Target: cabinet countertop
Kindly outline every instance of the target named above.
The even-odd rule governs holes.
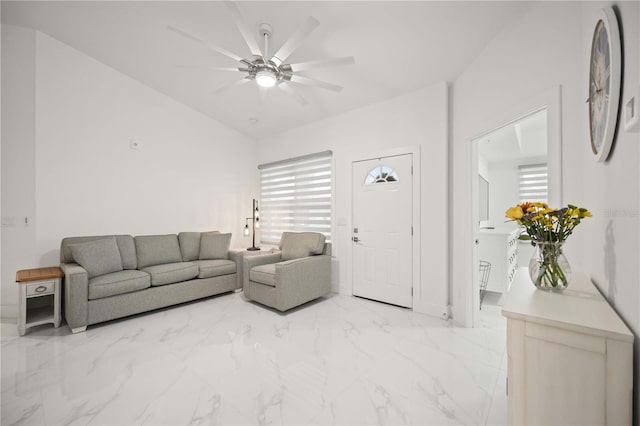
[[[621,341],[633,342],[634,336],[590,280],[584,273],[573,273],[568,288],[562,292],[557,293],[538,290],[531,281],[526,267],[519,268],[502,311],[503,316],[508,318],[522,320],[569,329],[578,332],[597,335]]]

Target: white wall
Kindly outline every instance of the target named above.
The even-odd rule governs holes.
[[[324,150],[333,150],[335,198],[333,239],[338,271],[338,282],[334,284],[334,290],[344,294],[352,294],[350,259],[351,253],[351,161],[374,157],[388,151],[404,147],[419,146],[421,150],[421,242],[422,248],[421,259],[422,275],[420,284],[414,286],[419,295],[414,298],[414,310],[439,315],[447,315],[447,246],[447,139],[447,86],[443,83],[419,91],[285,132],[277,136],[259,141],[258,150],[258,163],[266,163]]]
[[[486,123],[494,124],[495,117],[502,117],[514,106],[554,86],[562,85],[562,177],[563,203],[572,203],[589,208],[595,217],[582,223],[568,242],[566,251],[574,269],[588,273],[636,335],[636,355],[640,350],[639,290],[640,274],[639,185],[638,163],[640,140],[639,134],[619,131],[608,163],[595,163],[591,157],[588,134],[587,98],[589,54],[596,13],[601,8],[612,3],[580,2],[541,2],[534,5],[528,15],[498,36],[461,75],[453,84],[453,233],[453,249],[459,256],[452,274],[453,316],[467,325],[471,318],[470,289],[472,241],[471,225],[465,216],[470,204],[469,183],[469,140],[486,129]],[[622,98],[627,99],[640,84],[640,2],[620,2],[618,7],[624,39],[624,81]],[[640,365],[636,356],[636,390],[640,385]],[[640,404],[640,392],[636,392],[636,411]]]
[[[584,243],[584,263],[589,274],[601,291],[635,334],[635,424],[640,423],[640,268],[640,199],[638,189],[640,185],[640,165],[638,161],[640,149],[640,133],[629,133],[624,131],[624,122],[618,122],[616,137],[609,158],[605,163],[596,163],[588,149],[582,149],[580,157],[583,167],[584,204],[593,211],[592,225]],[[624,64],[621,100],[626,100],[640,91],[640,2],[619,2],[617,7],[624,47]],[[580,63],[588,64],[590,52],[590,41],[600,8],[611,5],[606,2],[585,3],[581,16],[582,24],[582,47]],[[589,140],[586,108],[582,107],[584,123],[580,127],[580,139],[586,146]],[[585,64],[581,69],[582,73],[580,83],[586,88],[588,81],[588,68]]]
[[[34,218],[36,202],[35,195],[35,80],[35,31],[2,25],[2,121],[1,138],[2,182],[1,195],[2,202],[1,277],[0,295],[2,306],[1,317],[15,317],[17,313],[17,286],[15,282],[15,274],[17,270],[37,265],[37,256],[35,248],[36,233],[34,225],[25,226],[24,217]]]
[[[2,148],[3,216],[30,217],[30,227],[5,228],[2,237],[2,284],[3,306],[9,313],[18,300],[14,280],[15,269],[58,264],[60,240],[66,236],[112,234],[116,233],[136,235],[217,229],[235,234],[231,246],[242,247],[249,243],[242,235],[244,219],[251,211],[251,199],[257,195],[257,170],[246,165],[255,164],[255,142],[69,47],[43,34],[3,26],[3,65],[8,63],[4,47],[21,49],[16,55],[26,67],[17,80],[3,80],[3,88],[16,87],[15,91],[3,94],[3,101],[19,102],[24,93],[29,93],[32,100],[20,109],[10,108],[20,121],[15,123],[5,123]],[[128,148],[132,138],[140,143],[138,151]],[[19,39],[14,46],[11,36]],[[27,45],[33,39],[35,48]],[[19,245],[21,250],[10,250]]]
[[[499,163],[494,162],[489,164],[489,180],[490,184],[489,197],[489,223],[493,226],[499,226],[504,225],[505,220],[504,213],[508,208],[518,202],[519,198],[518,171],[518,165],[513,162]]]

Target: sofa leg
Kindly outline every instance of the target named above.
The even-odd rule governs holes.
[[[86,330],[87,326],[83,326],[81,327],[71,328],[72,333],[74,334],[87,331]]]

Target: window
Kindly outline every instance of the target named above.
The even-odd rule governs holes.
[[[531,201],[548,203],[548,178],[547,165],[545,162],[544,164],[522,165],[518,167],[519,177],[519,192],[520,202]]]
[[[384,166],[380,165],[371,170],[365,179],[365,185],[370,185],[375,183],[379,183],[396,182],[399,180],[396,172],[388,166]]]
[[[261,244],[278,244],[282,233],[286,231],[293,232],[319,232],[325,235],[329,243],[331,239],[332,183],[332,155],[330,151],[310,155],[263,165],[259,165],[261,184],[261,201],[260,208]]]

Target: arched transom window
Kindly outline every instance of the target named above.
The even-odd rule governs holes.
[[[375,167],[370,171],[365,179],[365,185],[368,185],[381,183],[396,182],[400,180],[396,172],[392,168],[382,165],[380,165]]]

